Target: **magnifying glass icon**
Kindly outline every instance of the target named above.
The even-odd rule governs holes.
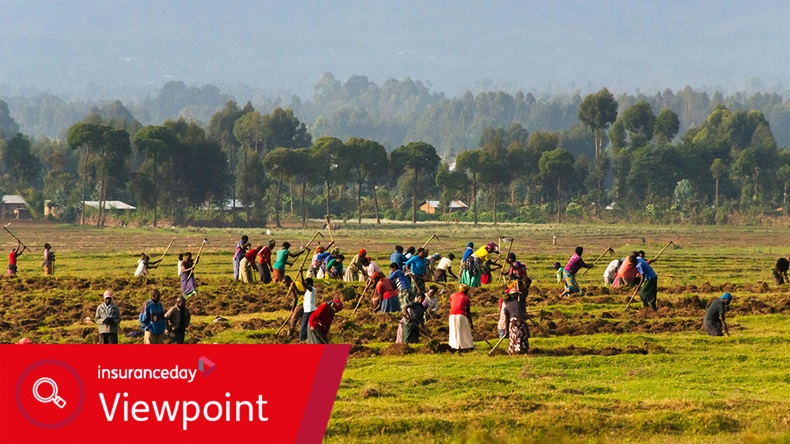
[[[61,397],[57,395],[58,387],[56,383],[53,379],[46,377],[41,377],[33,385],[32,392],[37,401],[44,403],[52,402],[61,409],[65,407],[66,401]],[[52,392],[49,396],[45,397],[39,393],[39,386],[46,384],[51,385]]]

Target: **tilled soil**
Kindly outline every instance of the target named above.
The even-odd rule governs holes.
[[[662,333],[700,330],[706,306],[726,290],[738,295],[729,309],[729,316],[765,314],[790,314],[790,296],[782,289],[759,284],[739,286],[730,284],[683,286],[661,288],[658,312],[642,312],[637,296],[629,311],[623,310],[632,292],[627,289],[613,291],[607,288],[589,287],[585,297],[560,298],[558,288],[532,288],[528,302],[532,320],[527,324],[532,336],[569,336],[605,333]],[[113,289],[124,320],[136,321],[140,308],[154,287],[161,290],[165,307],[170,307],[180,292],[176,278],[160,278],[146,283],[137,279],[99,277],[91,278],[30,277],[0,280],[0,342],[15,342],[24,336],[43,343],[94,343],[97,336],[97,326],[85,322],[85,318],[93,318],[104,289]],[[199,282],[198,296],[189,299],[188,305],[194,316],[224,316],[229,322],[194,322],[188,332],[188,342],[211,342],[214,336],[229,329],[259,343],[293,343],[297,340],[283,332],[276,335],[294,301],[285,298],[285,287],[274,285],[266,286],[236,282]],[[378,349],[366,344],[394,342],[400,315],[392,313],[373,313],[366,299],[354,314],[353,309],[362,286],[339,282],[319,283],[319,297],[323,300],[341,298],[347,308],[337,314],[330,333],[332,343],[355,343],[351,356],[401,355],[413,352],[430,353],[446,353],[448,304],[445,297],[436,316],[427,320],[421,345],[412,347],[400,344]],[[472,298],[474,327],[481,337],[496,339],[500,289],[473,289]],[[638,350],[533,349],[530,353],[549,355],[642,353]],[[272,319],[261,319],[262,314],[278,312],[282,315]],[[579,305],[593,304],[598,308],[587,311],[580,310]],[[133,322],[133,327],[122,328],[122,334],[139,330]],[[231,318],[241,315],[250,315],[237,322]],[[731,327],[738,329],[735,321]]]

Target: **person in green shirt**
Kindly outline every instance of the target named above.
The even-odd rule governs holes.
[[[304,251],[303,247],[298,253],[292,253],[288,250],[291,246],[289,242],[283,242],[281,249],[276,252],[276,260],[273,266],[272,275],[273,281],[278,282],[283,282],[285,274],[285,269],[286,265],[292,265],[287,261],[289,257],[294,258],[299,257]]]
[[[329,261],[327,264],[327,277],[335,279],[340,279],[343,275],[343,265],[344,255],[340,254],[338,256],[331,259]]]

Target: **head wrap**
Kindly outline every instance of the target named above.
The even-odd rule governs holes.
[[[732,296],[729,292],[725,292],[720,298],[720,299],[727,300],[732,300]]]
[[[560,268],[561,266],[562,265],[558,262],[554,262],[553,265],[552,265],[555,270]]]
[[[359,255],[363,257],[366,256],[366,252],[367,253],[365,249],[360,249],[359,251]]]
[[[467,247],[473,248],[474,247],[474,243],[472,242],[468,242],[467,245]]]
[[[335,299],[333,302],[333,303],[335,310],[336,311],[340,311],[343,309],[343,305],[341,301],[339,299]]]
[[[459,287],[459,291],[465,291],[470,289],[470,286],[466,284],[460,284]]]

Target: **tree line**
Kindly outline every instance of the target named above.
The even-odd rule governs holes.
[[[278,107],[268,112],[258,111],[249,101],[243,108],[231,99],[203,125],[181,118],[143,127],[120,102],[112,102],[69,127],[65,140],[26,137],[11,118],[0,119],[1,190],[26,196],[37,216],[46,199],[63,220],[104,225],[107,215],[101,202],[123,200],[138,206],[137,220],[156,226],[162,218],[181,224],[209,218],[218,223],[256,224],[270,221],[279,227],[284,219],[301,222],[328,214],[348,219],[452,219],[497,223],[503,221],[536,222],[575,220],[688,221],[698,223],[722,223],[752,220],[787,210],[787,185],[790,180],[790,150],[779,149],[767,118],[761,111],[738,111],[719,104],[698,124],[681,133],[682,117],[667,106],[657,109],[644,99],[625,106],[604,88],[581,99],[575,110],[576,126],[569,130],[529,130],[519,123],[485,127],[471,150],[458,146],[455,157],[425,141],[408,142],[390,150],[375,138],[314,136],[292,109]],[[429,215],[417,209],[426,200],[440,200],[438,214]],[[462,199],[471,209],[449,215],[448,202]],[[86,215],[84,200],[99,200],[99,209]],[[0,102],[0,117],[8,111]]]

